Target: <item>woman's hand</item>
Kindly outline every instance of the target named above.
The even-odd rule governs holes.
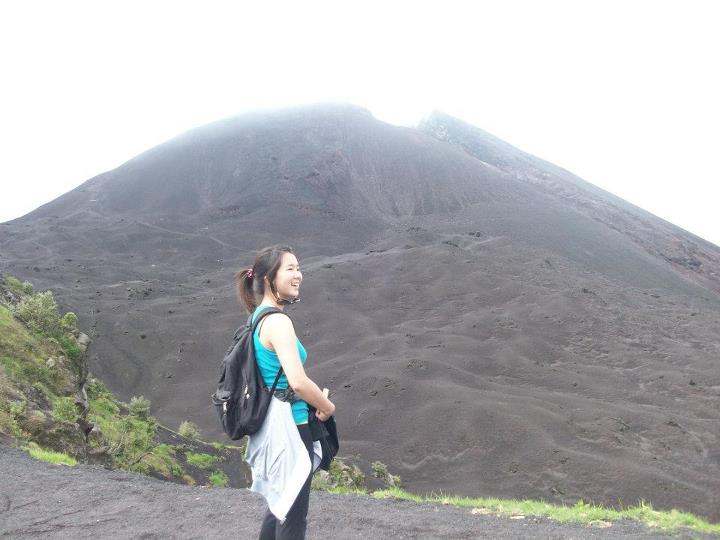
[[[335,406],[332,402],[328,400],[331,406],[331,410],[327,411],[323,411],[317,410],[315,414],[318,420],[322,421],[322,422],[326,421],[329,417],[333,415],[335,411]],[[328,398],[329,393],[329,389],[324,388],[322,392],[325,398]]]
[[[333,407],[333,413],[328,414],[322,411],[316,411],[316,418],[322,422],[325,422],[328,418],[334,414],[334,404]]]

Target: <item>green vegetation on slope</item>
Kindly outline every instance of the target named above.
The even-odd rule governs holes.
[[[226,487],[228,482],[228,477],[224,472],[220,471],[214,471],[209,478],[212,486],[217,487]]]
[[[211,468],[217,459],[217,457],[209,454],[201,453],[197,453],[187,452],[186,457],[187,461],[197,467],[203,469],[207,469]]]
[[[159,424],[150,414],[151,402],[142,396],[134,396],[128,405],[119,401],[102,382],[90,376],[87,365],[87,348],[91,340],[77,329],[77,316],[72,313],[60,315],[51,290],[37,293],[29,282],[23,283],[11,276],[5,276],[0,285],[0,432],[38,459],[71,465],[77,462],[92,462],[189,484],[219,485],[228,483],[228,477],[219,470],[209,476],[206,469],[223,461],[239,448],[223,446],[222,451],[198,440],[200,435],[196,427],[188,423],[193,440],[179,438],[176,445],[160,443],[158,434]],[[193,464],[191,456],[201,456],[198,465]],[[202,453],[200,449],[214,454]]]
[[[416,495],[398,488],[376,491],[371,495],[376,498],[390,498],[471,508],[473,513],[482,514],[492,514],[516,519],[529,516],[543,516],[562,523],[575,522],[601,528],[611,526],[613,521],[617,521],[625,518],[639,521],[650,527],[654,527],[670,532],[687,528],[693,531],[710,534],[720,534],[720,524],[712,524],[690,513],[675,510],[665,511],[654,510],[651,504],[643,501],[636,506],[630,506],[621,510],[615,510],[592,504],[580,500],[573,506],[551,504],[544,501],[489,498],[476,498],[460,497],[444,494]]]
[[[77,460],[63,453],[44,449],[35,443],[31,441],[26,448],[30,455],[36,459],[55,464],[62,464],[70,466],[73,466],[77,464]]]

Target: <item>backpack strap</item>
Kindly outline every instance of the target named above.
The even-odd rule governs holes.
[[[264,313],[270,310],[275,310],[272,312],[278,312],[285,313],[278,309],[271,306],[268,306],[262,310],[261,310],[260,314],[255,322],[255,326],[253,326],[253,313],[250,314],[245,324],[237,328],[233,338],[236,343],[239,340],[243,330],[246,328],[252,328],[253,332],[259,322],[265,315],[271,313]]]

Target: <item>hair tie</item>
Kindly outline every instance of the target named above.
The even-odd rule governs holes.
[[[247,275],[248,278],[253,278],[254,276],[253,270],[252,268],[248,270]]]

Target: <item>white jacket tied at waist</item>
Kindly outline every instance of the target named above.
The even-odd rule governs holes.
[[[290,403],[282,401],[273,395],[260,431],[249,437],[244,458],[252,470],[253,481],[250,490],[262,494],[268,503],[269,510],[283,523],[288,512],[311,472],[311,465],[309,456],[294,420]],[[322,449],[319,441],[314,441],[312,471],[316,472],[322,460]]]

